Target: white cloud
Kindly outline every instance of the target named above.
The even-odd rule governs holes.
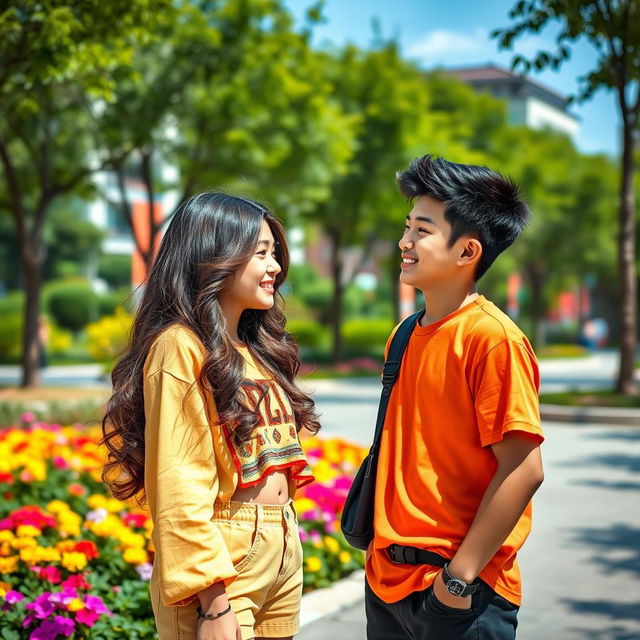
[[[422,39],[410,46],[407,50],[407,56],[414,58],[431,58],[449,54],[453,52],[470,54],[479,53],[486,51],[489,38],[488,31],[481,27],[476,27],[471,34],[467,34],[443,29],[435,30],[427,33]]]

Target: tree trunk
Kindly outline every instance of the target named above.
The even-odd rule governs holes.
[[[616,391],[626,395],[634,395],[637,391],[634,376],[637,338],[636,313],[635,237],[636,233],[634,188],[633,181],[634,166],[633,151],[633,131],[630,123],[625,118],[623,133],[623,147],[621,173],[621,184],[619,218],[618,257],[620,300],[619,314],[620,332],[619,350],[620,354],[620,363]]]
[[[532,333],[531,340],[534,350],[539,349],[545,343],[544,328],[544,322],[545,308],[543,296],[544,278],[544,268],[538,263],[528,265],[527,270],[528,278],[531,289],[531,303]]]
[[[21,386],[25,388],[38,386],[40,381],[39,370],[39,337],[40,293],[42,282],[43,258],[42,252],[31,246],[29,239],[25,237],[21,251],[21,261],[25,290],[25,309],[24,314],[22,360],[22,379]]]
[[[148,250],[144,255],[145,267],[145,280],[149,276],[155,257],[155,253],[156,237],[159,231],[159,227],[156,223],[155,217],[154,202],[155,198],[153,185],[152,148],[142,154],[142,175],[147,194],[147,199],[149,222],[149,227]]]
[[[344,290],[342,279],[342,263],[340,257],[340,243],[339,236],[330,236],[332,245],[331,250],[331,265],[333,285],[333,293],[331,309],[332,345],[332,362],[339,362],[342,357],[343,351],[343,344],[341,331],[343,298]]]

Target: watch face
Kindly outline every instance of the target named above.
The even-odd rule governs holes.
[[[454,578],[449,581],[446,585],[447,590],[453,595],[459,597],[465,592],[466,584]]]

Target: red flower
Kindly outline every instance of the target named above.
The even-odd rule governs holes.
[[[99,557],[98,549],[96,544],[91,541],[84,540],[76,543],[73,549],[78,552],[83,553],[87,558],[89,560]]]
[[[14,484],[14,478],[12,474],[7,472],[0,472],[0,483]]]
[[[63,590],[70,589],[82,589],[87,590],[91,589],[91,585],[87,582],[82,574],[73,574],[61,583]]]
[[[124,516],[123,521],[126,525],[130,527],[143,528],[148,518],[148,515],[143,513],[130,513]]]

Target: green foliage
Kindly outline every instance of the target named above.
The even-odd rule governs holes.
[[[47,305],[47,310],[53,317],[58,325],[73,332],[77,332],[87,325],[97,313],[98,303],[98,297],[88,284],[83,281],[58,281],[48,286],[46,295]]]
[[[384,349],[386,342],[394,328],[394,324],[392,320],[376,318],[356,318],[344,322],[342,329],[345,344],[347,348],[355,351],[367,352],[379,352]]]
[[[119,289],[129,287],[131,282],[131,255],[111,255],[103,254],[99,256],[98,269],[98,277],[106,281],[111,288]]]
[[[22,339],[22,314],[18,312],[0,313],[0,362],[15,362],[20,355]]]
[[[297,320],[289,320],[287,323],[287,329],[293,336],[300,347],[305,348],[318,348],[324,345],[326,341],[326,330],[321,324],[314,320],[308,320],[301,319]]]
[[[129,288],[126,288],[113,291],[97,295],[98,315],[100,317],[113,315],[118,307],[125,307],[129,310],[131,303],[131,292]]]

